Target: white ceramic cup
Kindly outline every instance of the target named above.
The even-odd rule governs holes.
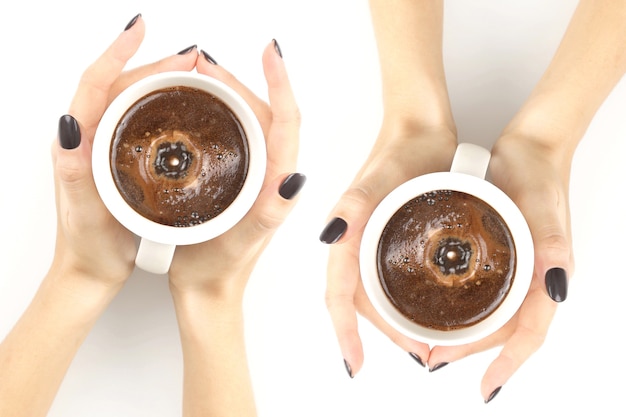
[[[257,119],[247,103],[232,89],[219,81],[202,74],[176,71],[161,73],[147,77],[128,87],[110,104],[102,118],[96,133],[93,146],[92,166],[95,183],[103,202],[114,217],[126,228],[141,238],[136,259],[136,265],[149,272],[163,274],[168,272],[177,245],[186,245],[200,243],[216,237],[230,229],[244,217],[258,196],[264,179],[266,166],[266,152],[264,136]],[[153,91],[173,86],[184,86],[203,90],[219,98],[234,112],[244,129],[248,144],[249,160],[248,170],[242,189],[232,204],[216,217],[198,225],[186,227],[174,227],[152,221],[142,216],[127,203],[118,190],[112,173],[110,156],[113,134],[118,122],[128,108],[145,95]]]
[[[459,345],[479,340],[497,331],[516,313],[526,296],[532,278],[534,266],[534,253],[531,235],[525,219],[519,209],[507,195],[494,185],[484,179],[490,158],[490,152],[479,146],[467,143],[458,144],[450,172],[441,172],[424,175],[408,181],[394,190],[378,205],[367,224],[362,239],[360,251],[360,267],[363,284],[367,295],[377,311],[393,328],[412,339],[433,345]],[[485,202],[498,212],[508,227],[515,245],[516,263],[513,281],[509,292],[495,311],[481,321],[471,326],[454,330],[436,330],[422,326],[410,320],[397,310],[386,295],[378,275],[377,257],[381,234],[389,220],[397,211],[409,201],[418,196],[435,190],[446,190],[457,191],[472,195]]]

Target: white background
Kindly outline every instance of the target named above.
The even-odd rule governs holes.
[[[380,86],[377,57],[367,2],[319,0],[314,2],[268,0],[210,1],[198,2],[110,1],[92,2],[61,0],[50,2],[5,2],[0,6],[1,154],[2,186],[0,210],[2,246],[0,257],[0,339],[8,332],[28,304],[48,268],[54,249],[55,217],[49,148],[56,134],[58,117],[65,113],[82,70],[100,54],[138,11],[143,14],[147,29],[145,41],[130,67],[153,61],[196,43],[263,97],[266,93],[259,56],[272,37],[280,42],[303,116],[299,170],[309,176],[299,204],[261,259],[246,295],[247,343],[260,416],[412,416],[429,412],[433,415],[542,415],[613,410],[606,415],[625,414],[622,376],[626,369],[622,338],[624,283],[624,192],[626,136],[626,84],[621,82],[599,111],[576,154],[573,168],[571,202],[577,266],[567,301],[560,306],[545,345],[512,378],[493,402],[484,406],[479,391],[481,376],[497,351],[491,351],[451,364],[431,375],[364,320],[360,323],[367,361],[354,381],[346,375],[324,302],[327,247],[317,241],[329,211],[360,166],[376,136],[381,119]],[[575,0],[468,1],[455,0],[446,2],[445,57],[450,94],[461,140],[490,146],[532,88],[551,57],[575,7]],[[136,272],[96,325],[74,360],[49,416],[180,416],[182,369],[177,327],[166,279]]]

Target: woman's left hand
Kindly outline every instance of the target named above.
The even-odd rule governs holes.
[[[300,115],[290,84],[278,44],[273,40],[266,48],[263,54],[263,66],[268,88],[269,104],[264,102],[204,52],[200,52],[196,66],[198,71],[225,83],[242,96],[252,109],[259,121],[266,139],[267,155],[267,168],[263,185],[259,195],[253,206],[242,220],[233,228],[217,238],[200,244],[177,247],[170,270],[170,285],[174,291],[200,291],[214,295],[232,294],[240,301],[249,276],[258,258],[276,230],[282,223],[295,204],[294,198],[306,180],[303,175],[294,173],[298,154]]]

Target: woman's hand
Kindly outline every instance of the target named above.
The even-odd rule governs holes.
[[[348,373],[352,378],[360,369],[365,358],[357,326],[357,313],[365,317],[423,366],[429,356],[429,345],[414,341],[391,328],[374,309],[364,290],[361,280],[359,266],[360,241],[367,221],[380,201],[398,185],[416,176],[432,172],[449,170],[456,147],[456,133],[448,127],[401,128],[397,125],[389,124],[383,127],[369,157],[349,188],[332,211],[327,225],[319,237],[321,241],[332,245],[330,249],[327,276],[326,303],[331,316]]]
[[[170,56],[156,63],[127,72],[121,72],[127,61],[138,49],[144,34],[144,22],[138,15],[102,55],[83,74],[68,114],[60,119],[58,140],[52,145],[58,218],[57,244],[52,266],[29,306],[0,346],[0,415],[42,416],[46,415],[66,372],[78,349],[91,329],[132,271],[135,247],[132,235],[113,219],[101,201],[95,187],[91,171],[91,146],[96,128],[107,106],[118,93],[131,83],[153,73],[169,70],[189,70],[194,67],[197,54]]]
[[[306,180],[303,175],[295,173],[298,150],[300,114],[292,92],[283,60],[277,42],[273,41],[266,48],[263,54],[263,67],[268,86],[269,104],[265,103],[203,51],[198,57],[196,66],[198,71],[225,83],[241,95],[251,107],[259,121],[266,139],[267,155],[267,167],[264,183],[258,197],[253,206],[243,219],[233,228],[217,238],[201,244],[177,247],[170,271],[170,284],[174,292],[201,291],[217,296],[229,294],[240,300],[250,274],[258,258],[276,230],[296,203],[294,198]]]
[[[493,399],[503,385],[516,371],[543,343],[559,302],[567,298],[568,276],[572,274],[574,266],[571,237],[568,191],[571,154],[562,151],[562,147],[552,148],[544,142],[516,134],[510,133],[498,140],[493,150],[489,169],[493,183],[510,196],[526,217],[533,237],[535,257],[534,273],[529,293],[516,315],[500,330],[480,341],[462,346],[446,347],[434,347],[428,360],[431,368],[439,366],[503,344],[501,352],[488,368],[481,383],[481,393],[486,402]]]
[[[180,330],[184,366],[183,416],[208,415],[236,415],[255,416],[256,412],[245,347],[243,317],[243,294],[250,275],[259,257],[274,233],[294,206],[296,196],[304,184],[305,176],[294,172],[298,153],[300,114],[292,92],[278,43],[272,40],[263,53],[263,66],[268,87],[269,104],[262,101],[204,51],[200,54],[196,65],[198,72],[211,76],[227,84],[242,96],[251,107],[259,121],[266,139],[267,155],[267,167],[263,186],[253,206],[242,220],[230,230],[215,239],[195,245],[177,247],[169,274],[170,284]]]
[[[122,73],[126,63],[135,53],[143,40],[145,28],[143,19],[138,14],[127,27],[102,55],[83,74],[68,113],[59,120],[59,137],[52,147],[58,218],[56,250],[52,269],[62,276],[76,275],[110,285],[119,286],[133,272],[136,249],[132,234],[120,225],[110,214],[101,200],[95,186],[91,169],[91,148],[97,126],[108,105],[123,90],[131,84],[149,75],[164,71],[191,70],[195,65],[197,53],[176,54],[154,63]]]

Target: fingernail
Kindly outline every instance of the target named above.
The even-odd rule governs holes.
[[[500,391],[502,387],[501,385],[500,387],[496,388],[489,396],[485,401],[485,405],[486,404],[493,400],[497,395]]]
[[[278,55],[282,58],[283,56],[282,51],[276,39],[274,39],[272,40],[274,47],[274,48]]]
[[[139,18],[141,17],[141,13],[139,13],[131,19],[124,29],[124,31],[126,31],[133,27]]]
[[[193,45],[184,49],[177,53],[177,55],[185,55],[189,53],[198,47],[196,46],[198,45]]]
[[[545,277],[545,283],[548,294],[552,300],[556,302],[560,302],[564,301],[567,297],[568,287],[568,282],[567,275],[565,270],[561,268],[553,268],[548,270]]]
[[[409,352],[409,354],[421,367],[425,367],[425,365],[420,356],[414,353]]]
[[[429,369],[429,372],[434,372],[448,365],[450,363],[446,362],[442,362],[435,365],[435,366]]]
[[[319,238],[322,243],[333,244],[337,242],[343,235],[347,229],[347,225],[346,221],[341,218],[337,217],[333,219],[326,225]]]
[[[78,124],[75,118],[70,115],[64,115],[59,119],[58,132],[58,139],[61,147],[68,150],[74,149],[78,147],[81,142],[81,138],[80,129]]]
[[[201,49],[201,53],[206,60],[207,61],[211,64],[216,65],[217,65],[217,61],[214,60],[206,51],[202,50]]]
[[[350,377],[350,378],[354,378],[351,367],[348,362],[344,359],[344,365],[347,372]]]
[[[298,173],[292,173],[283,181],[279,188],[279,195],[286,200],[290,200],[296,196],[300,191],[304,185],[306,181],[306,176],[302,174]]]

